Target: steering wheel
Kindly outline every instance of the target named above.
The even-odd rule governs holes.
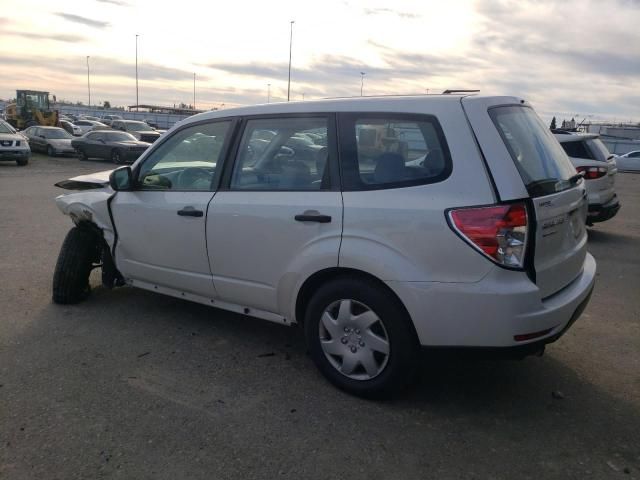
[[[192,187],[197,181],[202,180],[206,180],[209,184],[213,177],[213,172],[204,168],[198,167],[188,167],[181,171],[177,176],[176,181],[178,188],[187,188]]]

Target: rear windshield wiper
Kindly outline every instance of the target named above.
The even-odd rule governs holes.
[[[582,179],[583,179],[584,173],[585,172],[581,172],[574,175],[568,179],[568,180],[572,186],[576,184]]]

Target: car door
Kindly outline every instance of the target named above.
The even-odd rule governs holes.
[[[115,261],[120,272],[135,285],[148,288],[164,287],[200,297],[213,298],[215,293],[208,261],[205,231],[207,206],[214,195],[220,170],[220,164],[224,157],[232,124],[231,120],[224,120],[188,125],[176,131],[156,148],[134,172],[135,186],[133,191],[121,191],[116,194],[111,204],[114,224],[118,234],[115,250]]]
[[[37,127],[29,127],[23,132],[26,136],[28,140],[29,146],[32,151],[37,151],[36,136]]]
[[[97,147],[98,139],[101,135],[98,133],[90,133],[84,137],[84,141],[83,150],[88,157],[97,157]]]
[[[42,129],[35,126],[33,132],[30,138],[30,146],[32,150],[37,151],[43,151],[43,140],[40,135],[43,135]]]
[[[222,301],[284,315],[288,314],[290,295],[303,279],[319,270],[337,267],[342,226],[342,200],[338,179],[334,115],[319,115],[250,117],[243,121],[241,138],[236,143],[233,168],[226,168],[221,187],[209,206],[206,229],[209,258],[217,293]],[[289,139],[307,132],[316,133],[328,143],[320,146],[315,158],[301,157]]]

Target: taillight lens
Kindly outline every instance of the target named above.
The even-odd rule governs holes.
[[[528,220],[525,203],[515,203],[515,204],[454,209],[448,213],[453,227],[472,246],[500,265],[523,269],[527,244]]]
[[[590,167],[580,166],[575,169],[580,173],[584,173],[584,179],[595,179],[600,178],[606,175],[609,170],[605,167]]]

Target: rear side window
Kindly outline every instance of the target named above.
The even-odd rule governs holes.
[[[570,178],[577,174],[575,169],[557,140],[531,108],[518,106],[507,106],[491,108],[489,113],[505,144],[517,168],[529,194],[533,197],[547,195],[571,188]]]
[[[451,158],[441,129],[435,117],[424,115],[405,115],[389,113],[390,114],[344,114],[340,121],[341,144],[343,148],[343,157],[342,161],[344,185],[344,190],[367,190],[402,187],[437,182],[447,177],[451,171]]]
[[[587,147],[585,141],[573,141],[569,142],[564,142],[560,144],[568,156],[575,158],[588,159],[595,159],[593,154],[591,152]]]

